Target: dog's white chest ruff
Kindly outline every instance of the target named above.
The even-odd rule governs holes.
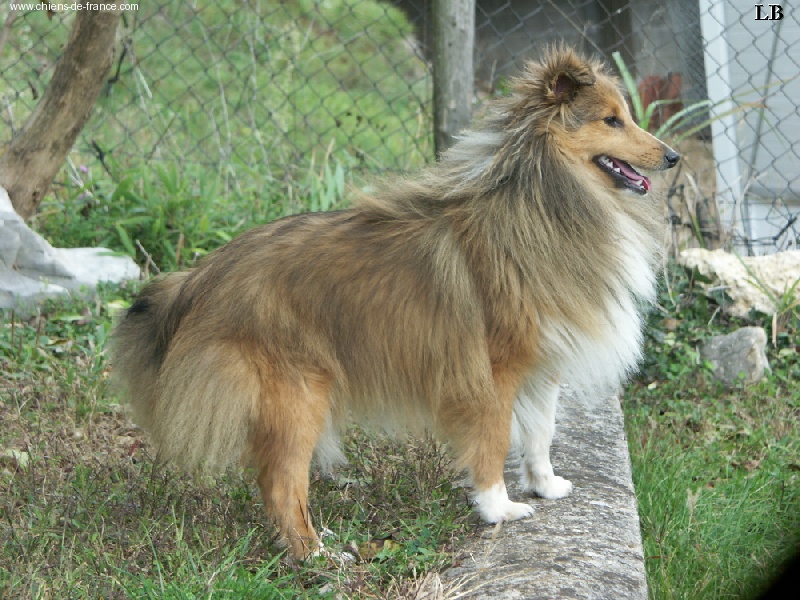
[[[627,376],[634,370],[640,359],[645,315],[648,306],[655,300],[657,279],[653,266],[653,258],[648,254],[654,246],[652,240],[645,239],[646,233],[628,218],[621,216],[619,220],[619,265],[610,283],[611,290],[597,290],[597,294],[605,294],[605,318],[599,333],[591,335],[563,322],[546,322],[542,327],[545,348],[555,357],[556,361],[552,368],[561,381],[578,390],[616,391]]]

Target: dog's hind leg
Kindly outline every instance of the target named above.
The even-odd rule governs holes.
[[[287,543],[292,559],[301,560],[320,553],[322,545],[312,525],[308,508],[309,471],[314,449],[325,427],[329,409],[329,381],[322,376],[306,374],[297,382],[289,382],[276,378],[266,378],[262,385],[262,401],[260,423],[253,437],[253,457],[258,474],[257,478],[268,516],[276,523],[283,541]]]
[[[559,390],[558,382],[549,377],[534,377],[523,387],[514,405],[513,435],[514,443],[519,447],[521,456],[520,475],[523,489],[546,499],[558,499],[568,496],[572,489],[572,482],[555,475],[550,459],[550,448],[555,430],[555,414]]]
[[[455,452],[458,465],[469,470],[474,490],[471,496],[477,511],[485,521],[492,523],[523,518],[533,514],[533,509],[529,504],[510,501],[504,480],[504,466],[509,447],[512,410],[517,387],[517,379],[505,373],[495,372],[494,379],[496,396],[492,399],[473,399],[469,401],[443,402],[439,415],[440,421]]]

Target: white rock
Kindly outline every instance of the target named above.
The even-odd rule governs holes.
[[[724,286],[724,291],[732,302],[723,307],[725,311],[734,316],[746,317],[751,310],[771,316],[779,307],[775,305],[800,278],[800,250],[789,250],[771,255],[748,257],[739,257],[721,250],[710,251],[698,248],[684,250],[679,257],[679,262],[686,267],[698,270],[700,274],[710,279],[712,283],[703,285],[707,287]],[[795,296],[800,299],[800,285],[796,285],[794,291]]]
[[[62,249],[54,248],[43,238],[29,228],[14,210],[6,191],[0,186],[0,310],[13,308],[22,316],[32,313],[35,306],[46,299],[72,293],[92,292],[101,281],[119,283],[141,277],[140,269],[130,257],[114,255],[109,250],[102,248],[88,248]]]
[[[4,188],[0,187],[0,212],[15,212],[7,192]]]
[[[120,256],[105,248],[59,248],[54,250],[54,254],[58,261],[67,268],[70,274],[70,280],[63,283],[71,289],[76,290],[84,286],[94,288],[101,282],[118,282],[137,279],[141,276],[141,271],[134,261],[128,256]]]

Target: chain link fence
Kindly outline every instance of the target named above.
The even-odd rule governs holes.
[[[728,242],[741,251],[760,253],[798,247],[800,240],[800,22],[797,11],[785,4],[758,4],[736,0],[583,0],[526,2],[522,0],[480,0],[476,16],[476,72],[480,81],[491,90],[499,74],[513,72],[542,44],[563,39],[584,50],[604,56],[612,65],[615,52],[630,70],[638,85],[633,92],[646,105],[655,103],[648,127],[673,143],[685,157],[677,176],[670,176],[668,202],[676,248],[693,239],[713,247]]]
[[[279,182],[300,176],[310,168],[333,161],[355,170],[410,170],[434,158],[432,131],[431,0],[224,0],[208,3],[155,0],[123,13],[115,64],[94,115],[70,157],[76,165],[125,165],[156,161],[201,165],[218,170],[234,188],[246,181]],[[562,40],[628,68],[637,85],[631,92],[652,109],[647,127],[662,134],[686,157],[679,172],[665,180],[675,245],[701,242],[712,247],[729,242],[754,254],[797,247],[800,236],[800,20],[789,4],[759,4],[735,0],[478,0],[476,10],[476,103],[504,88],[503,82],[548,43]],[[6,142],[25,120],[45,86],[69,32],[72,15],[0,5],[0,143]]]
[[[297,0],[281,2],[224,0],[215,4],[157,0],[123,13],[114,65],[93,117],[72,154],[74,162],[163,161],[209,165],[227,172],[235,181],[253,171],[277,179],[292,178],[311,164],[333,157],[352,165],[373,169],[410,169],[432,159],[430,70],[419,52],[413,24],[400,9],[374,0]],[[73,14],[30,10],[9,11],[10,4],[3,5],[7,36],[1,58],[0,97],[4,127],[0,142],[7,141],[25,120],[48,81],[61,48],[69,35]]]

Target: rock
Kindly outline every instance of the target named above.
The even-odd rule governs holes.
[[[32,314],[36,305],[47,299],[73,293],[92,292],[101,281],[119,283],[141,277],[140,269],[130,257],[115,255],[105,248],[88,248],[62,249],[54,248],[45,240],[29,228],[14,210],[6,191],[0,186],[0,310],[14,309],[23,317]]]
[[[740,374],[744,374],[744,381],[748,383],[754,383],[762,379],[770,369],[765,350],[767,341],[765,329],[758,327],[743,327],[730,334],[715,336],[704,342],[700,349],[701,358],[709,361],[713,366],[715,377],[730,386],[740,380]]]
[[[800,250],[789,250],[770,255],[750,257],[739,257],[721,250],[710,251],[697,248],[682,251],[677,262],[688,268],[695,269],[702,275],[712,281],[708,284],[703,284],[706,288],[724,286],[724,291],[732,302],[722,307],[728,314],[738,317],[747,317],[751,310],[771,316],[780,308],[777,304],[800,278]],[[794,287],[794,296],[800,300],[800,284]]]

